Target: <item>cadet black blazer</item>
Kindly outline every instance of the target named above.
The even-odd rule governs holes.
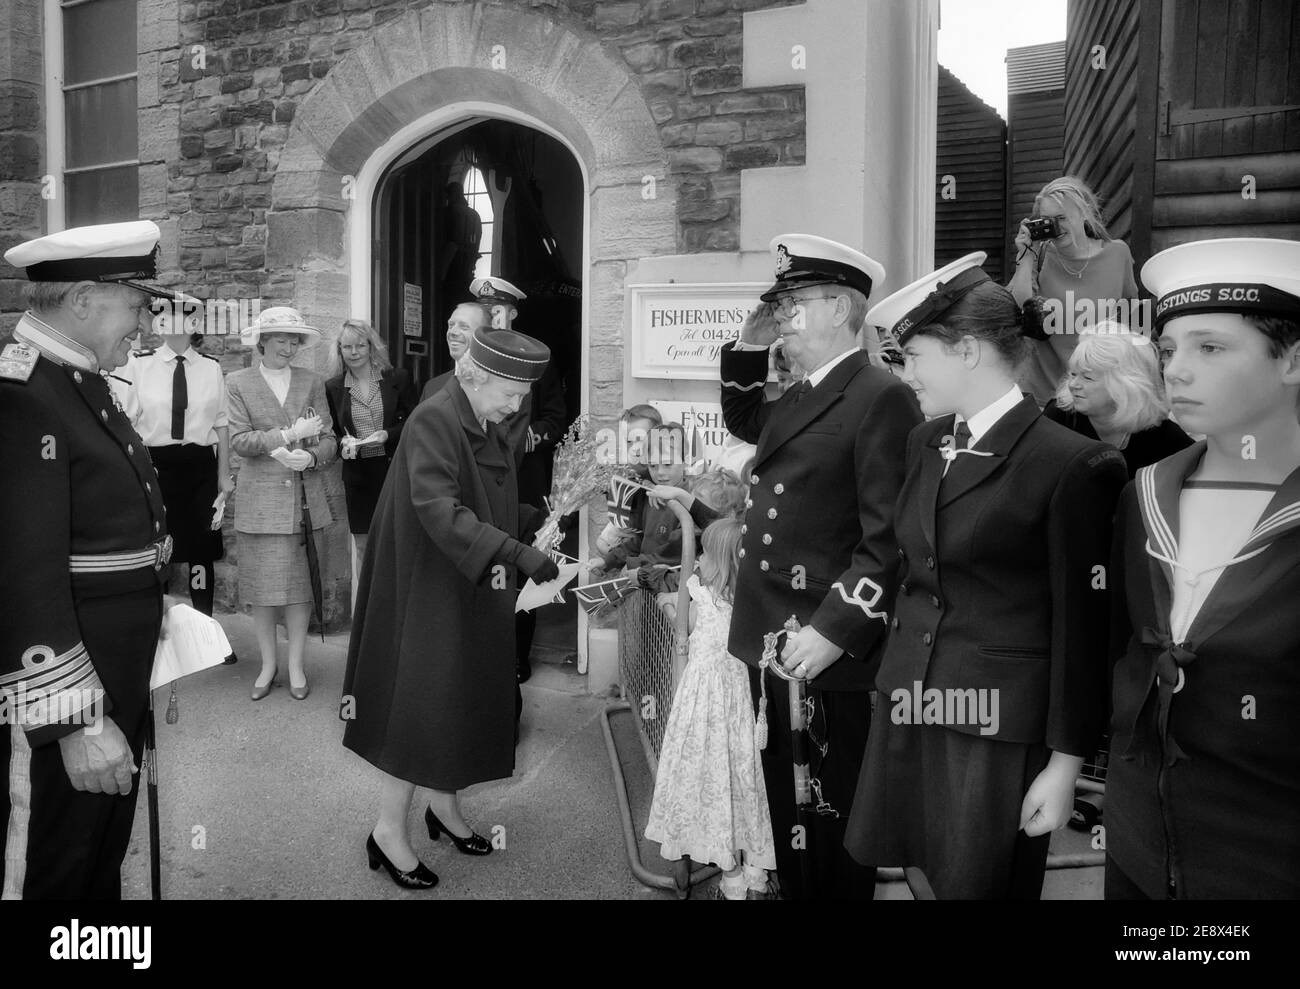
[[[1033,400],[1027,397],[995,423],[973,447],[993,456],[958,455],[941,487],[944,439],[954,434],[954,416],[945,416],[916,427],[907,441],[907,477],[895,510],[900,579],[889,640],[876,684],[886,699],[897,688],[986,689],[999,690],[999,731],[991,737],[1012,742],[1045,744],[1052,750],[1085,757],[1096,750],[1103,729],[1108,665],[1108,573],[1112,518],[1128,473],[1120,452],[1043,418]],[[978,735],[979,724],[952,724],[952,729]]]

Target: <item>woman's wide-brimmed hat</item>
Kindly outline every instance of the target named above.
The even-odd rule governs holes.
[[[307,324],[301,314],[297,310],[290,307],[281,306],[264,309],[242,335],[242,342],[247,345],[255,345],[262,335],[273,332],[292,333],[302,336],[304,345],[314,343],[321,338],[321,333],[317,328]]]
[[[479,329],[471,340],[468,353],[471,362],[486,372],[515,381],[534,382],[542,377],[550,357],[550,350],[545,344],[529,336],[512,330],[498,329]]]

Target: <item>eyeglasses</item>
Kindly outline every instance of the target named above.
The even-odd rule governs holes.
[[[808,302],[819,301],[836,300],[836,296],[819,295],[815,296],[804,296],[782,295],[776,299],[772,306],[775,314],[791,319],[801,307]]]

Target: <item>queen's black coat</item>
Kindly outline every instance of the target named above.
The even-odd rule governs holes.
[[[458,381],[452,380],[436,395],[419,405],[408,421],[374,515],[359,584],[344,683],[345,746],[396,778],[447,792],[512,774],[514,762],[515,624],[516,572],[497,560],[502,551],[521,531],[514,458],[508,454],[503,431],[493,424],[481,428]]]
[[[1027,892],[1008,883],[1017,851],[1018,814],[1025,791],[1053,751],[1085,757],[1096,750],[1104,726],[1108,604],[1107,577],[1112,516],[1127,473],[1120,453],[1043,418],[1032,399],[1026,398],[1001,417],[973,448],[993,455],[959,455],[943,479],[945,438],[955,434],[952,415],[915,428],[907,444],[907,477],[896,508],[899,582],[889,638],[876,682],[880,699],[845,841],[860,862],[923,867],[940,897],[1037,895],[1033,875],[1041,885],[1041,862],[1026,871]],[[894,721],[895,691],[914,692],[918,682],[923,689],[997,691],[998,730],[976,722],[919,728]],[[1030,856],[1045,857],[1046,841]]]
[[[1224,569],[1178,648],[1169,643],[1170,573],[1148,550],[1178,559],[1179,498],[1185,481],[1200,465],[1207,445],[1202,441],[1144,470],[1124,492],[1116,531],[1116,643],[1119,659],[1114,669],[1112,734],[1105,809],[1108,856],[1141,891],[1151,898],[1300,898],[1300,619],[1300,469],[1291,473],[1274,496],[1234,564]],[[1162,701],[1167,704],[1166,732],[1159,727]],[[1179,669],[1185,683],[1175,694]]]

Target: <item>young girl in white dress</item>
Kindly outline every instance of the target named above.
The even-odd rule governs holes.
[[[707,526],[702,537],[703,550],[698,573],[690,576],[687,587],[691,598],[689,658],[674,698],[661,751],[646,837],[661,844],[661,855],[672,862],[679,895],[688,897],[691,860],[714,863],[725,873],[719,887],[725,899],[746,899],[748,891],[767,893],[767,870],[776,868],[774,844],[759,752],[755,745],[753,712],[747,668],[726,650],[741,539],[740,521],[725,517]]]

